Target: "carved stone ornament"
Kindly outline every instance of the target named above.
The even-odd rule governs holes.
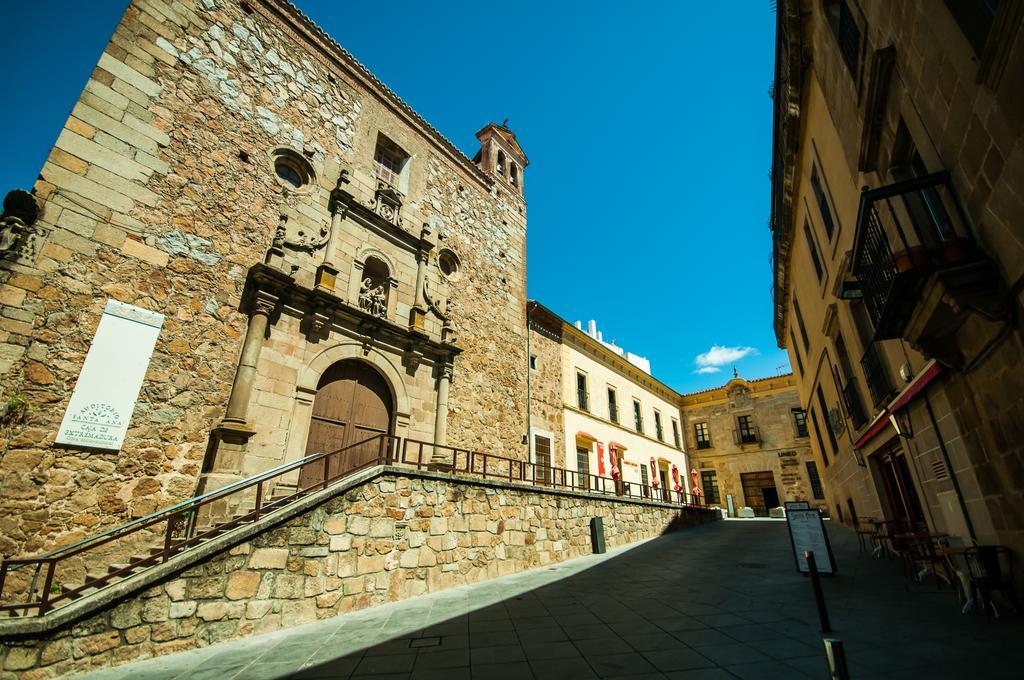
[[[388,222],[397,226],[401,226],[400,210],[402,206],[404,195],[394,187],[382,180],[378,180],[378,186],[376,191],[373,210],[381,217]]]
[[[325,246],[329,240],[330,234],[330,226],[324,223],[316,233],[309,233],[304,229],[299,229],[294,236],[286,237],[285,241],[285,245],[292,249],[306,251],[311,253]]]
[[[278,297],[263,291],[258,291],[253,301],[253,314],[262,314],[269,317],[273,314],[279,301]]]
[[[362,280],[358,300],[360,308],[374,316],[381,318],[386,318],[387,312],[387,296],[384,282],[375,280],[371,277],[367,277]]]
[[[0,256],[9,259],[32,259],[35,254],[35,239],[41,232],[35,225],[41,211],[35,196],[25,190],[13,190],[6,195],[3,204],[3,212],[0,216]]]
[[[448,304],[446,300],[443,310],[439,300],[435,300],[431,295],[429,291],[429,279],[425,278],[423,285],[423,297],[428,306],[429,310],[434,313],[437,317],[443,321],[447,321],[451,318],[447,312]]]

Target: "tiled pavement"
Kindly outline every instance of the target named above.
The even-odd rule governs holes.
[[[808,579],[796,574],[785,523],[731,521],[672,534],[629,548],[359,612],[279,632],[128,665],[86,676],[92,680],[167,678],[195,679],[340,678],[479,680],[570,680],[594,678],[684,680],[826,678],[824,654]],[[1024,664],[1024,624],[1010,613],[990,625],[982,616],[960,615],[954,594],[929,586],[907,586],[896,563],[859,554],[854,534],[839,526],[828,527],[841,575],[823,582],[835,635],[845,642],[852,678],[1019,678]]]

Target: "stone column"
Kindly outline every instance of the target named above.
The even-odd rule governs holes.
[[[204,472],[199,481],[199,493],[216,489],[244,477],[243,462],[247,442],[256,432],[247,421],[247,412],[256,375],[257,367],[269,323],[269,318],[277,306],[278,297],[263,291],[257,291],[250,316],[237,371],[232,387],[224,419],[211,433],[211,441]],[[226,507],[212,508],[214,514],[221,514],[227,511]]]
[[[317,267],[315,286],[334,293],[336,278],[339,270],[334,261],[334,255],[337,249],[342,230],[342,224],[347,214],[352,195],[344,189],[344,185],[349,183],[348,170],[342,170],[335,188],[331,193],[330,205],[332,216],[331,230],[325,248],[322,264]]]
[[[416,256],[417,262],[417,271],[414,295],[414,304],[411,311],[410,328],[423,332],[427,309],[427,304],[424,289],[426,277],[426,271],[429,260],[429,255],[434,245],[430,239],[431,231],[428,224],[424,224],[421,230],[419,245]]]
[[[245,425],[248,405],[250,400],[258,362],[265,338],[270,316],[276,307],[278,301],[277,297],[264,291],[257,291],[246,334],[238,367],[230,395],[223,424],[226,426]]]
[[[439,366],[435,419],[434,438],[434,445],[446,445],[449,387],[454,375],[454,366],[451,358],[447,356]],[[453,457],[444,449],[435,447],[430,464],[430,469],[441,470],[446,470],[451,468],[454,462]]]

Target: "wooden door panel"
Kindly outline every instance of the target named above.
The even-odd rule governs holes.
[[[313,416],[307,441],[306,454],[345,450],[330,459],[328,474],[332,480],[376,459],[382,450],[382,441],[378,440],[360,445],[364,441],[376,435],[389,433],[392,415],[390,390],[383,378],[376,370],[360,362],[346,361],[330,367],[321,378],[313,406]],[[303,469],[300,478],[307,486],[323,480],[323,463],[318,462],[309,465],[310,470]]]

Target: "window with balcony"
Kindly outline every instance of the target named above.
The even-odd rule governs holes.
[[[838,449],[838,444],[828,417],[829,410],[827,406],[821,385],[819,384],[816,389],[816,394],[821,413],[828,427],[825,428],[828,436],[832,455],[835,456]]]
[[[821,456],[826,467],[829,465],[829,458],[828,453],[825,448],[824,442],[821,433],[821,427],[815,411],[812,408],[809,412],[811,417],[811,421],[815,434]]]
[[[374,159],[375,174],[378,180],[395,189],[402,190],[402,176],[410,157],[407,153],[391,140],[383,135],[378,135],[378,139]]]
[[[824,274],[824,268],[819,253],[812,229],[809,221],[805,218],[804,225],[804,233],[811,260],[819,283],[822,281]]]
[[[981,57],[984,53],[986,44],[994,22],[999,4],[999,0],[945,0],[945,4],[977,56]]]
[[[636,431],[643,434],[643,420],[641,406],[641,401],[634,399],[633,402],[633,407],[635,426]]]
[[[821,480],[815,461],[807,461],[806,466],[812,494],[813,498],[817,500],[824,500],[825,497]]]
[[[807,423],[806,413],[803,409],[795,408],[791,410],[797,435],[797,437],[809,437]]]
[[[793,353],[796,359],[799,377],[802,377],[804,373],[804,367],[796,339],[791,327],[790,332],[790,338],[793,349]]]
[[[795,296],[793,298],[793,307],[801,337],[805,351],[809,351],[810,347],[810,343],[809,338],[799,304]]]
[[[756,443],[758,440],[757,428],[753,425],[752,417],[747,415],[742,415],[737,417],[737,443],[743,444],[752,443]]]
[[[577,371],[576,378],[577,405],[581,410],[588,411],[589,409],[589,398],[586,374]]]
[[[607,391],[609,414],[609,418],[612,422],[619,423],[619,416],[617,404],[617,393],[615,389],[608,386]]]
[[[840,385],[844,400],[854,429],[860,428],[866,421],[867,417],[849,355],[841,332],[837,330],[835,340],[836,352],[841,370],[841,376],[845,381]]]
[[[854,244],[852,272],[859,282],[863,301],[875,330],[874,341],[901,337],[917,305],[924,282],[933,272],[979,259],[947,171],[918,176],[924,169],[915,150],[904,164],[893,169],[893,176],[906,178],[892,184],[862,193]]]
[[[857,22],[848,0],[826,0],[823,4],[826,20],[837,42],[843,61],[852,77],[856,83],[859,77],[859,67],[861,48],[861,29]]]
[[[701,471],[702,490],[704,494],[705,502],[712,505],[721,503],[721,499],[718,484],[716,471],[712,470]]]
[[[660,412],[656,410],[654,412],[654,419],[655,425],[656,435],[659,440],[664,441],[664,436]]]
[[[671,421],[673,437],[674,445],[677,449],[681,448],[681,444],[679,427],[678,423],[674,417]]]
[[[712,443],[708,426],[708,423],[695,423],[694,428],[696,444],[698,449],[708,449],[712,447]]]
[[[828,240],[831,242],[835,228],[835,221],[827,189],[825,185],[816,163],[812,165],[810,181],[813,194],[818,207],[819,214]]]

